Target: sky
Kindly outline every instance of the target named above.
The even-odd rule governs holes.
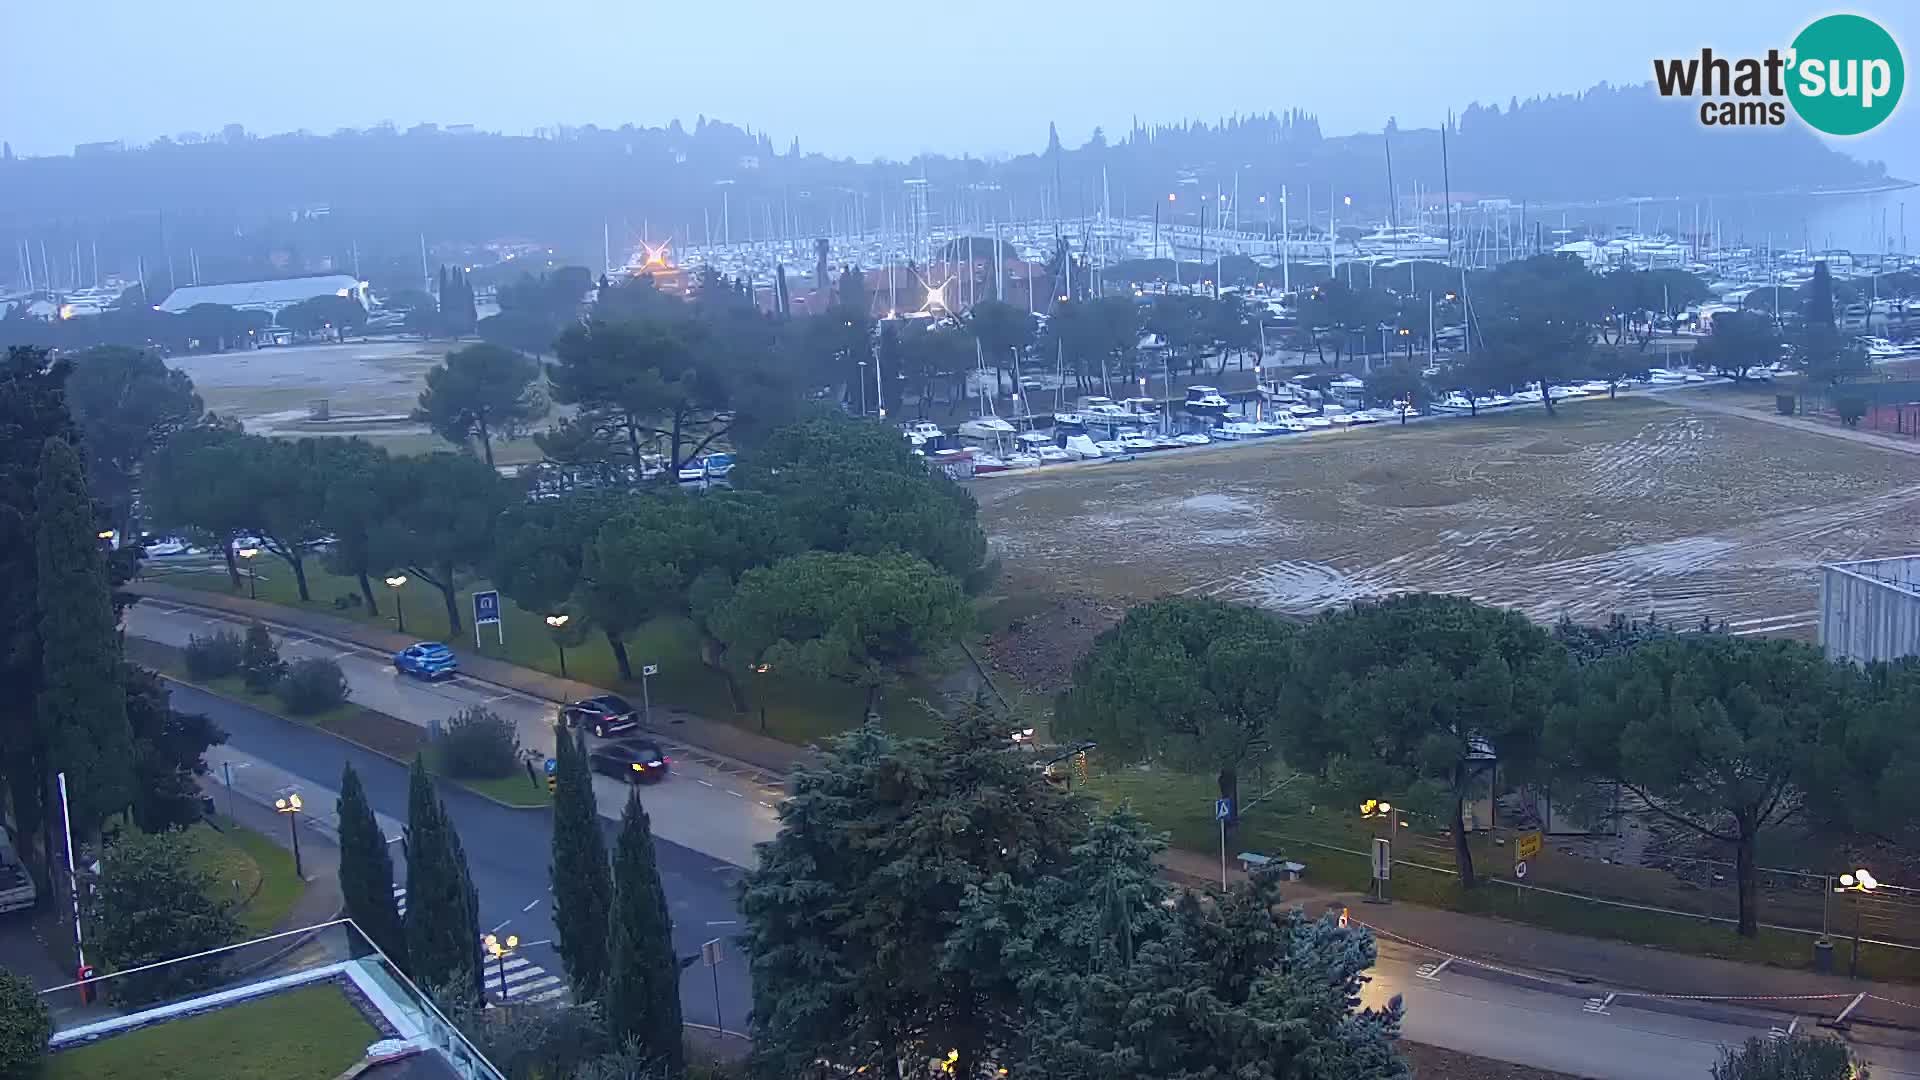
[[[258,133],[435,121],[516,133],[559,124],[655,125],[705,114],[770,132],[777,147],[797,135],[804,151],[903,159],[922,151],[997,156],[1041,149],[1050,119],[1071,146],[1100,126],[1117,136],[1131,125],[1302,107],[1319,115],[1325,133],[1436,125],[1449,108],[1649,79],[1654,56],[1683,56],[1705,45],[1732,56],[1783,46],[1811,19],[1838,9],[1872,16],[1896,34],[1910,66],[1920,57],[1920,2],[1868,0],[1839,9],[1804,0],[1352,0],[1217,0],[1199,5],[1140,0],[989,0],[920,4],[892,0],[608,2],[529,4],[521,0],[405,0],[392,4],[318,4],[276,0],[93,0],[85,5],[9,4],[0,45],[0,134],[21,154],[66,153],[75,143],[216,130],[235,121]],[[1920,103],[1912,92],[1893,119],[1851,149],[1920,178]]]

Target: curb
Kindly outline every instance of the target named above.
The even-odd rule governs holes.
[[[395,763],[404,768],[411,768],[412,763],[326,728],[262,707],[257,703],[240,700],[218,690],[162,672],[155,672],[164,681],[187,687],[234,704],[255,709],[290,723],[294,723]],[[511,811],[536,812],[547,810],[551,806],[527,806],[512,804],[467,785],[454,778],[432,772],[432,779],[460,788],[464,792]],[[383,716],[388,715],[372,710],[366,710]],[[390,716],[396,722],[404,722]]]

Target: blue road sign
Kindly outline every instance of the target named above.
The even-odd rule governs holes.
[[[1216,800],[1215,807],[1215,812],[1216,820],[1225,820],[1231,818],[1232,808],[1232,800],[1227,798],[1221,798]]]
[[[476,624],[497,623],[501,621],[500,598],[498,591],[485,591],[473,593],[474,619]]]
[[[544,767],[546,775],[554,775],[557,770],[557,762],[555,758],[550,757],[545,760]]]

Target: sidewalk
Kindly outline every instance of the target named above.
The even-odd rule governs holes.
[[[271,933],[318,925],[340,918],[345,904],[338,881],[339,853],[331,828],[321,830],[303,814],[296,817],[303,877],[308,886]],[[243,785],[240,778],[245,772],[236,772],[233,789],[227,789],[214,750],[207,755],[213,768],[201,780],[202,791],[215,798],[217,812],[229,815],[237,824],[261,834],[285,849],[293,844],[285,817],[272,808],[273,794],[264,793],[255,785]],[[288,938],[237,952],[237,969],[248,972],[271,963],[303,944],[305,938]],[[302,799],[319,802],[319,793],[311,791],[310,785],[302,785]]]
[[[1591,984],[1595,997],[1608,990],[1639,991],[1663,995],[1786,997],[1805,995],[1841,995],[1829,1015],[1837,1013],[1853,995],[1864,993],[1920,1005],[1920,989],[1664,951],[1617,941],[1582,937],[1487,916],[1465,914],[1397,901],[1389,904],[1369,904],[1363,895],[1298,882],[1282,886],[1282,897],[1313,915],[1344,908],[1355,919],[1422,951],[1549,975],[1574,984]],[[1170,877],[1187,885],[1218,885],[1220,876],[1218,857],[1169,847],[1160,858]],[[1867,1001],[1853,1015],[1853,1019],[1906,1028],[1920,1027],[1920,1010]],[[1244,871],[1231,866],[1228,881],[1245,881]]]
[[[385,653],[398,652],[418,639],[386,629],[309,610],[147,581],[134,581],[125,586],[130,593],[187,607],[208,609]],[[811,758],[811,751],[718,721],[655,703],[653,709],[661,732],[695,747],[771,772],[784,773]],[[607,692],[607,688],[562,678],[501,660],[462,652],[460,656],[461,673],[472,679],[555,703],[577,700]]]

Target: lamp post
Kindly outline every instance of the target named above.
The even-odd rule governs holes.
[[[1842,874],[1834,892],[1856,892],[1855,902],[1856,924],[1849,964],[1849,977],[1856,977],[1862,931],[1863,914],[1860,894],[1871,894],[1881,885],[1866,868],[1858,868],[1854,872]]]
[[[115,534],[114,530],[110,529],[104,529],[96,532],[96,538],[101,541],[103,545],[111,549]]]
[[[499,972],[501,998],[503,1003],[507,997],[507,987],[505,975],[505,960],[515,952],[520,944],[516,935],[509,935],[503,940],[490,933],[483,938],[483,945],[489,957],[495,961]]]
[[[277,812],[286,815],[288,819],[296,872],[296,876],[304,880],[304,875],[297,829],[297,815],[303,811],[303,803],[299,794],[295,792],[276,799],[274,804]]]
[[[1383,800],[1368,799],[1361,804],[1361,816],[1365,819],[1375,819],[1383,817],[1388,821],[1389,832],[1388,845],[1388,857],[1390,861],[1393,847],[1397,839],[1397,823],[1398,815],[1390,803]],[[1382,877],[1377,882],[1378,899],[1382,902],[1389,902],[1388,878]]]
[[[868,361],[862,360],[857,362],[860,370],[859,378],[861,393],[861,406],[860,415],[863,419],[867,413],[865,370],[868,365]]]
[[[394,596],[397,632],[405,634],[403,602],[402,595],[399,591],[409,580],[405,575],[395,575],[384,578],[384,583],[394,590]]]
[[[760,730],[762,734],[766,734],[768,729],[766,713],[764,692],[756,692],[756,696],[759,700],[759,712]],[[753,670],[756,675],[766,675],[770,670],[770,665],[763,663],[754,665]]]
[[[556,632],[554,638],[559,657],[560,673],[562,678],[568,678],[565,654],[565,647],[557,632],[561,630],[570,620],[570,615],[562,613],[545,616],[544,622]]]
[[[237,550],[236,554],[246,561],[248,572],[249,594],[250,599],[257,599],[256,576],[252,560],[258,555],[260,549],[252,547],[244,547]]]

